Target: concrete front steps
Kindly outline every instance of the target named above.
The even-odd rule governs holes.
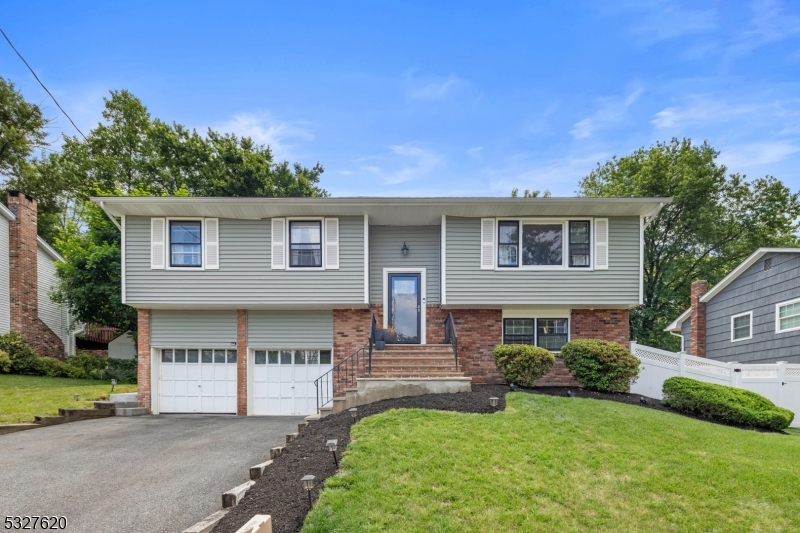
[[[47,426],[78,421],[83,420],[116,416],[134,416],[147,414],[147,410],[143,408],[138,407],[137,393],[126,393],[122,394],[111,394],[109,401],[94,401],[94,408],[75,408],[59,409],[59,415],[55,416],[35,416],[35,424],[41,426]]]
[[[435,393],[469,392],[471,388],[471,377],[465,377],[463,372],[456,369],[454,354],[449,344],[407,345],[386,345],[385,351],[373,351],[371,376],[357,378],[355,387],[345,389],[343,396],[333,398],[332,402],[321,408],[319,414],[306,417],[306,420],[317,420],[325,416],[379,400]]]

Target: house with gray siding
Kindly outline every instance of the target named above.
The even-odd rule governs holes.
[[[695,281],[692,285],[691,306],[665,329],[681,338],[682,351],[698,356],[728,362],[751,363],[775,363],[781,361],[800,364],[800,248],[760,248],[708,291],[706,281]]]
[[[216,412],[245,414],[306,414],[316,411],[326,386],[336,395],[367,380],[410,380],[421,390],[434,384],[502,382],[490,354],[501,343],[534,343],[556,353],[572,338],[598,338],[628,343],[628,311],[642,302],[643,230],[668,198],[250,198],[105,197],[93,199],[119,227],[122,235],[122,302],[138,309],[139,401],[153,412]],[[370,340],[374,330],[390,344],[381,352]],[[545,382],[564,380],[563,372],[554,372]]]

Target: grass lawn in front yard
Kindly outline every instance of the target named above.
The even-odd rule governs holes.
[[[319,499],[305,521],[303,533],[340,532],[475,532],[498,531],[533,532],[685,532],[775,532],[800,530],[800,499],[795,496],[800,483],[800,440],[793,435],[762,433],[709,423],[666,412],[613,402],[510,392],[505,411],[489,415],[466,414],[415,409],[389,411],[360,420],[352,429],[352,440],[344,454],[342,471],[328,479]]]
[[[47,377],[0,374],[0,424],[32,422],[35,415],[58,415],[58,408],[92,408],[92,400],[107,399],[111,389],[110,383],[105,381]],[[116,385],[113,392],[135,392],[137,388],[136,384]],[[73,400],[73,394],[80,394],[80,401]]]

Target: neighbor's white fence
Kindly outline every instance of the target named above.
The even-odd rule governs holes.
[[[631,353],[642,362],[641,372],[637,380],[631,387],[631,393],[638,394],[651,398],[662,399],[662,384],[668,377],[681,376],[706,382],[737,387],[755,392],[769,399],[778,406],[786,408],[796,413],[791,427],[800,427],[800,364],[752,364],[726,363],[681,353],[675,353],[631,342]]]

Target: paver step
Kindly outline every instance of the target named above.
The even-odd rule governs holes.
[[[35,416],[35,422],[42,426],[47,426],[60,424],[69,422],[71,420],[66,417],[62,416]]]
[[[116,408],[115,413],[116,416],[140,416],[148,414],[148,409],[141,407],[125,407],[121,408]]]
[[[454,357],[383,357],[377,358],[373,357],[372,362],[372,367],[387,365],[417,365],[440,366],[453,365],[455,364]]]
[[[442,371],[436,372],[426,372],[408,371],[396,370],[398,371],[376,372],[372,372],[371,378],[435,378],[458,377],[464,377],[464,372],[446,372]]]
[[[138,393],[120,393],[110,394],[109,401],[116,402],[114,403],[121,402],[138,402]]]
[[[92,418],[113,416],[114,412],[112,408],[102,409],[94,409],[71,408],[67,409],[59,409],[59,415],[71,418]]]

